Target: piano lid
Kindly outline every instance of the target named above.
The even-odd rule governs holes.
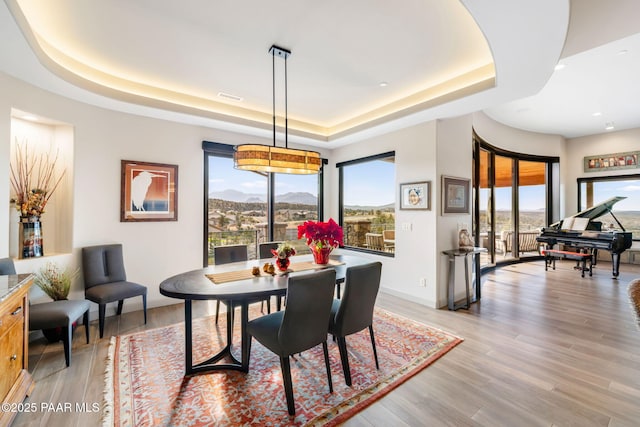
[[[618,202],[627,198],[623,196],[617,196],[609,199],[590,208],[584,210],[566,218],[577,218],[575,217],[587,218],[591,221],[611,212],[613,205]],[[559,228],[564,219],[560,221],[550,225],[551,228]],[[621,227],[624,231],[624,229],[615,216],[613,217],[618,223]]]
[[[627,198],[622,196],[617,196],[609,199],[590,208],[584,210],[572,216],[573,217],[583,217],[588,218],[592,220],[611,212],[613,205],[618,202]]]

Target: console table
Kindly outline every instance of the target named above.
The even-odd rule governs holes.
[[[461,308],[468,309],[471,303],[481,299],[480,266],[480,261],[479,257],[481,252],[487,252],[487,248],[474,247],[470,249],[454,249],[443,251],[443,254],[448,256],[449,266],[449,273],[447,290],[448,302],[448,306],[449,310],[457,310]],[[455,285],[456,281],[455,277],[456,263],[456,258],[464,258],[465,274],[466,296],[465,302],[457,304],[455,304]],[[470,291],[469,268],[469,260],[470,256],[473,260],[474,264],[474,277],[475,299],[471,299]]]

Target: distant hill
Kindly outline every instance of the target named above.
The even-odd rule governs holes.
[[[227,189],[227,190],[216,192],[212,192],[208,195],[210,199],[219,199],[225,201],[244,203],[262,203],[266,202],[266,195],[257,193],[244,193],[244,192],[232,189]],[[317,205],[317,197],[307,192],[290,192],[276,196],[276,203],[284,203],[308,205]]]

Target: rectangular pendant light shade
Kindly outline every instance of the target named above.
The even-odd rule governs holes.
[[[235,148],[234,158],[235,168],[245,170],[279,173],[298,174],[317,174],[321,166],[321,159],[318,152],[279,147],[254,144],[244,144],[233,147]]]

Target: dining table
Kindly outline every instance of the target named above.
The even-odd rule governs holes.
[[[212,265],[199,269],[181,273],[166,279],[159,284],[159,291],[163,296],[184,300],[185,332],[185,375],[189,375],[221,370],[233,370],[248,372],[250,343],[247,331],[248,315],[248,304],[261,301],[272,296],[286,296],[288,279],[293,276],[328,268],[336,269],[336,287],[345,281],[347,267],[361,265],[370,262],[367,258],[333,252],[327,265],[315,264],[311,254],[297,255],[290,258],[289,271],[272,274],[263,271],[263,264],[273,263],[274,259],[251,260],[218,265]],[[192,303],[196,300],[217,300],[226,302],[229,308],[226,317],[226,342],[221,350],[203,362],[193,364],[193,320]],[[237,350],[233,344],[233,307],[240,307],[240,356],[236,357]],[[254,267],[259,268],[259,274],[255,275]],[[228,361],[221,362],[226,356]]]

